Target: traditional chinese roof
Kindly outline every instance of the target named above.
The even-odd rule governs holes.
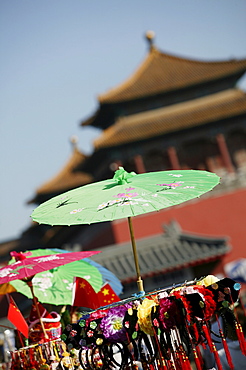
[[[242,91],[238,89],[230,89],[207,96],[176,104],[166,107],[151,110],[128,116],[117,118],[115,124],[104,130],[100,136],[94,142],[94,148],[98,149],[115,146],[131,142],[135,142],[168,133],[201,125],[244,114],[246,114],[246,94]]]
[[[228,61],[202,61],[179,57],[159,51],[156,47],[152,47],[145,59],[138,68],[127,80],[103,94],[99,95],[98,99],[101,104],[107,104],[138,99],[144,97],[176,90],[214,80],[217,80],[234,75],[242,76],[246,69],[246,59],[238,60],[233,59]]]
[[[230,248],[226,238],[212,237],[205,236],[189,233],[182,232],[177,222],[173,222],[165,228],[166,233],[149,238],[141,239],[136,241],[137,247],[140,271],[142,278],[149,276],[157,275],[184,268],[185,267],[197,265],[216,260],[225,254],[229,252]],[[103,252],[92,257],[92,259],[101,264],[112,272],[123,282],[128,282],[136,279],[136,273],[131,243],[125,243],[116,246],[114,245],[103,248]]]
[[[77,167],[86,160],[87,156],[80,152],[75,145],[71,156],[68,161],[59,173],[50,180],[45,183],[36,190],[36,196],[27,203],[39,203],[44,201],[55,195],[59,194],[77,187],[93,182],[93,177],[89,174],[85,172],[77,171]]]

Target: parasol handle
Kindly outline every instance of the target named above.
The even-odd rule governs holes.
[[[45,339],[48,339],[48,336],[43,323],[39,309],[37,302],[37,299],[34,294],[33,283],[32,285],[32,281],[31,279],[27,281],[26,282],[30,289],[33,297],[33,301],[39,318],[42,330],[44,334]]]
[[[138,258],[137,250],[135,241],[131,217],[128,217],[128,223],[130,232],[132,247],[134,258],[135,265],[137,276],[137,283],[139,292],[143,292],[144,291],[142,278],[141,277],[139,265]]]

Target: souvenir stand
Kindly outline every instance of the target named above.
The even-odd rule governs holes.
[[[29,325],[30,329],[30,341],[36,342],[12,352],[10,370],[42,370],[49,369],[94,370],[98,369],[105,370],[109,369],[130,370],[144,369],[179,370],[204,369],[203,350],[209,350],[213,357],[217,369],[223,370],[215,344],[221,342],[224,348],[229,367],[233,370],[234,366],[226,340],[228,333],[233,333],[239,344],[242,353],[246,356],[246,344],[241,324],[235,310],[235,303],[240,302],[240,284],[228,278],[220,280],[213,276],[208,276],[198,281],[192,281],[142,295],[137,295],[105,307],[101,307],[91,312],[83,313],[77,323],[71,323],[67,325],[61,334],[57,319],[48,321],[44,316],[45,328],[48,334],[46,339],[39,323]],[[210,323],[214,320],[221,322],[219,335],[212,331]]]
[[[159,369],[163,370],[186,369],[195,369],[200,370],[204,369],[203,350],[208,349],[214,357],[214,363],[219,370],[223,369],[214,343],[222,342],[230,369],[234,369],[233,362],[228,348],[226,339],[229,332],[233,332],[239,343],[242,353],[246,356],[246,345],[241,325],[233,308],[235,304],[239,299],[240,284],[230,279],[226,278],[219,280],[213,276],[209,276],[199,281],[186,282],[182,285],[161,290],[147,294],[141,297],[134,297],[83,315],[76,324],[67,325],[61,337],[67,345],[68,351],[77,350],[80,364],[83,370],[100,369],[118,369],[122,370],[135,369]],[[219,336],[212,332],[211,327],[212,320],[222,321]]]
[[[23,340],[18,332],[22,347],[18,350],[11,353],[11,369],[49,369],[50,358],[57,357],[52,363],[53,369],[55,363],[61,365],[69,361],[70,355],[63,349],[65,348],[60,338],[61,328],[60,318],[58,314],[54,312],[48,313],[36,298],[32,281],[36,273],[49,270],[90,256],[97,252],[77,252],[58,254],[39,256],[32,256],[28,258],[29,254],[14,252],[10,254],[15,258],[15,262],[1,268],[0,271],[0,284],[6,284],[6,288],[13,280],[22,280],[28,285],[33,299],[33,303],[28,322],[27,336],[30,346],[24,347],[22,344]],[[16,319],[25,321],[14,301],[10,301],[9,308],[14,309],[13,318],[15,318],[15,325],[18,329]],[[55,344],[52,340],[56,340]]]
[[[71,353],[67,353],[66,347],[63,341],[59,339],[54,340],[50,340],[46,342],[42,342],[32,345],[21,348],[11,353],[11,370],[31,370],[66,369],[76,369],[79,365],[77,359],[77,357],[73,359],[72,350]]]
[[[27,340],[17,329],[18,338],[17,336],[16,345],[17,349],[13,351],[10,351],[11,361],[7,368],[13,370],[24,370],[67,369],[76,369],[80,367],[78,358],[72,349],[68,352],[65,342],[61,340],[62,326],[62,320],[60,315],[56,311],[48,312],[44,306],[37,300],[32,305],[29,316],[26,320],[28,327],[28,336]],[[25,347],[24,343],[29,343]]]
[[[230,328],[236,334],[244,356],[246,352],[246,347],[242,328],[231,308],[238,299],[240,285],[229,279],[218,281],[215,277],[209,283],[207,279],[146,294],[144,288],[138,261],[138,255],[133,230],[132,217],[170,207],[198,197],[214,188],[219,182],[219,177],[211,172],[192,170],[179,170],[152,172],[141,174],[129,173],[120,166],[113,178],[86,185],[55,197],[37,207],[31,216],[35,222],[52,225],[71,225],[88,224],[127,218],[128,222],[136,273],[138,292],[134,297],[83,315],[77,323],[68,325],[60,338],[66,343],[68,351],[77,350],[80,365],[83,370],[100,369],[104,370],[115,369],[124,370],[133,369],[190,370],[192,360],[198,370],[202,370],[203,364],[202,353],[203,347],[208,347],[213,356],[218,370],[222,369],[210,328],[210,321],[220,316],[225,324],[224,328]],[[227,331],[221,330],[218,340],[222,340],[231,369],[234,369],[226,341]]]

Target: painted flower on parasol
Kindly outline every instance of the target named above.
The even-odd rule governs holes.
[[[106,221],[111,221],[124,218],[128,218],[132,245],[137,276],[138,287],[140,291],[144,291],[139,268],[138,260],[131,218],[135,216],[173,206],[197,197],[213,189],[219,182],[219,177],[215,174],[210,172],[193,170],[180,170],[151,172],[137,175],[133,172],[129,173],[121,166],[115,173],[114,178],[86,185],[55,197],[42,204],[35,209],[31,216],[34,221],[41,223],[53,225],[65,225],[88,224]]]
[[[52,269],[35,274],[32,282],[35,293],[35,295],[41,303],[47,303],[59,305],[72,305],[72,299],[73,281],[74,277],[81,277],[87,280],[96,292],[99,291],[104,283],[109,283],[118,296],[122,291],[122,285],[117,277],[110,271],[89,258],[85,258],[56,267]],[[4,294],[8,292],[10,287],[15,291],[17,291],[25,295],[29,298],[33,298],[30,290],[26,283],[21,280],[15,280],[4,286],[0,286],[0,294]],[[63,253],[67,254],[70,252],[56,248],[54,249],[38,249],[25,252],[24,254],[29,260],[29,257],[50,255],[54,254]],[[9,264],[11,264],[16,260],[12,259]]]

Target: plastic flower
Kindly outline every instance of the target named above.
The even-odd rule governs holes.
[[[88,338],[89,337],[93,337],[94,333],[92,330],[89,330],[87,333]]]
[[[137,310],[138,322],[140,329],[145,333],[149,335],[154,335],[154,330],[152,324],[151,315],[152,307],[157,306],[157,304],[154,300],[150,299],[144,299],[141,305],[139,305]]]
[[[176,305],[175,301],[171,301],[170,299],[166,298],[162,298],[159,302],[160,309],[159,312],[159,320],[165,330],[169,330],[173,328],[176,324],[176,321],[178,313],[177,305]]]
[[[194,288],[201,296],[203,300],[204,304],[204,314],[205,320],[209,320],[212,316],[214,313],[216,309],[216,303],[213,297],[213,293],[208,289],[202,286],[195,286]]]
[[[82,319],[85,318],[86,320],[86,325],[88,326],[91,324],[89,323],[95,320],[98,320],[107,315],[107,310],[98,310],[82,317]]]
[[[105,338],[113,342],[119,342],[127,340],[126,335],[126,330],[123,325],[123,321],[125,316],[126,311],[132,306],[130,304],[126,304],[126,305],[115,307],[108,310],[107,315],[108,316],[103,317],[100,324],[100,328]]]
[[[207,275],[206,277],[197,282],[197,285],[204,285],[206,287],[215,283],[219,281],[219,280],[216,276],[212,275]]]

